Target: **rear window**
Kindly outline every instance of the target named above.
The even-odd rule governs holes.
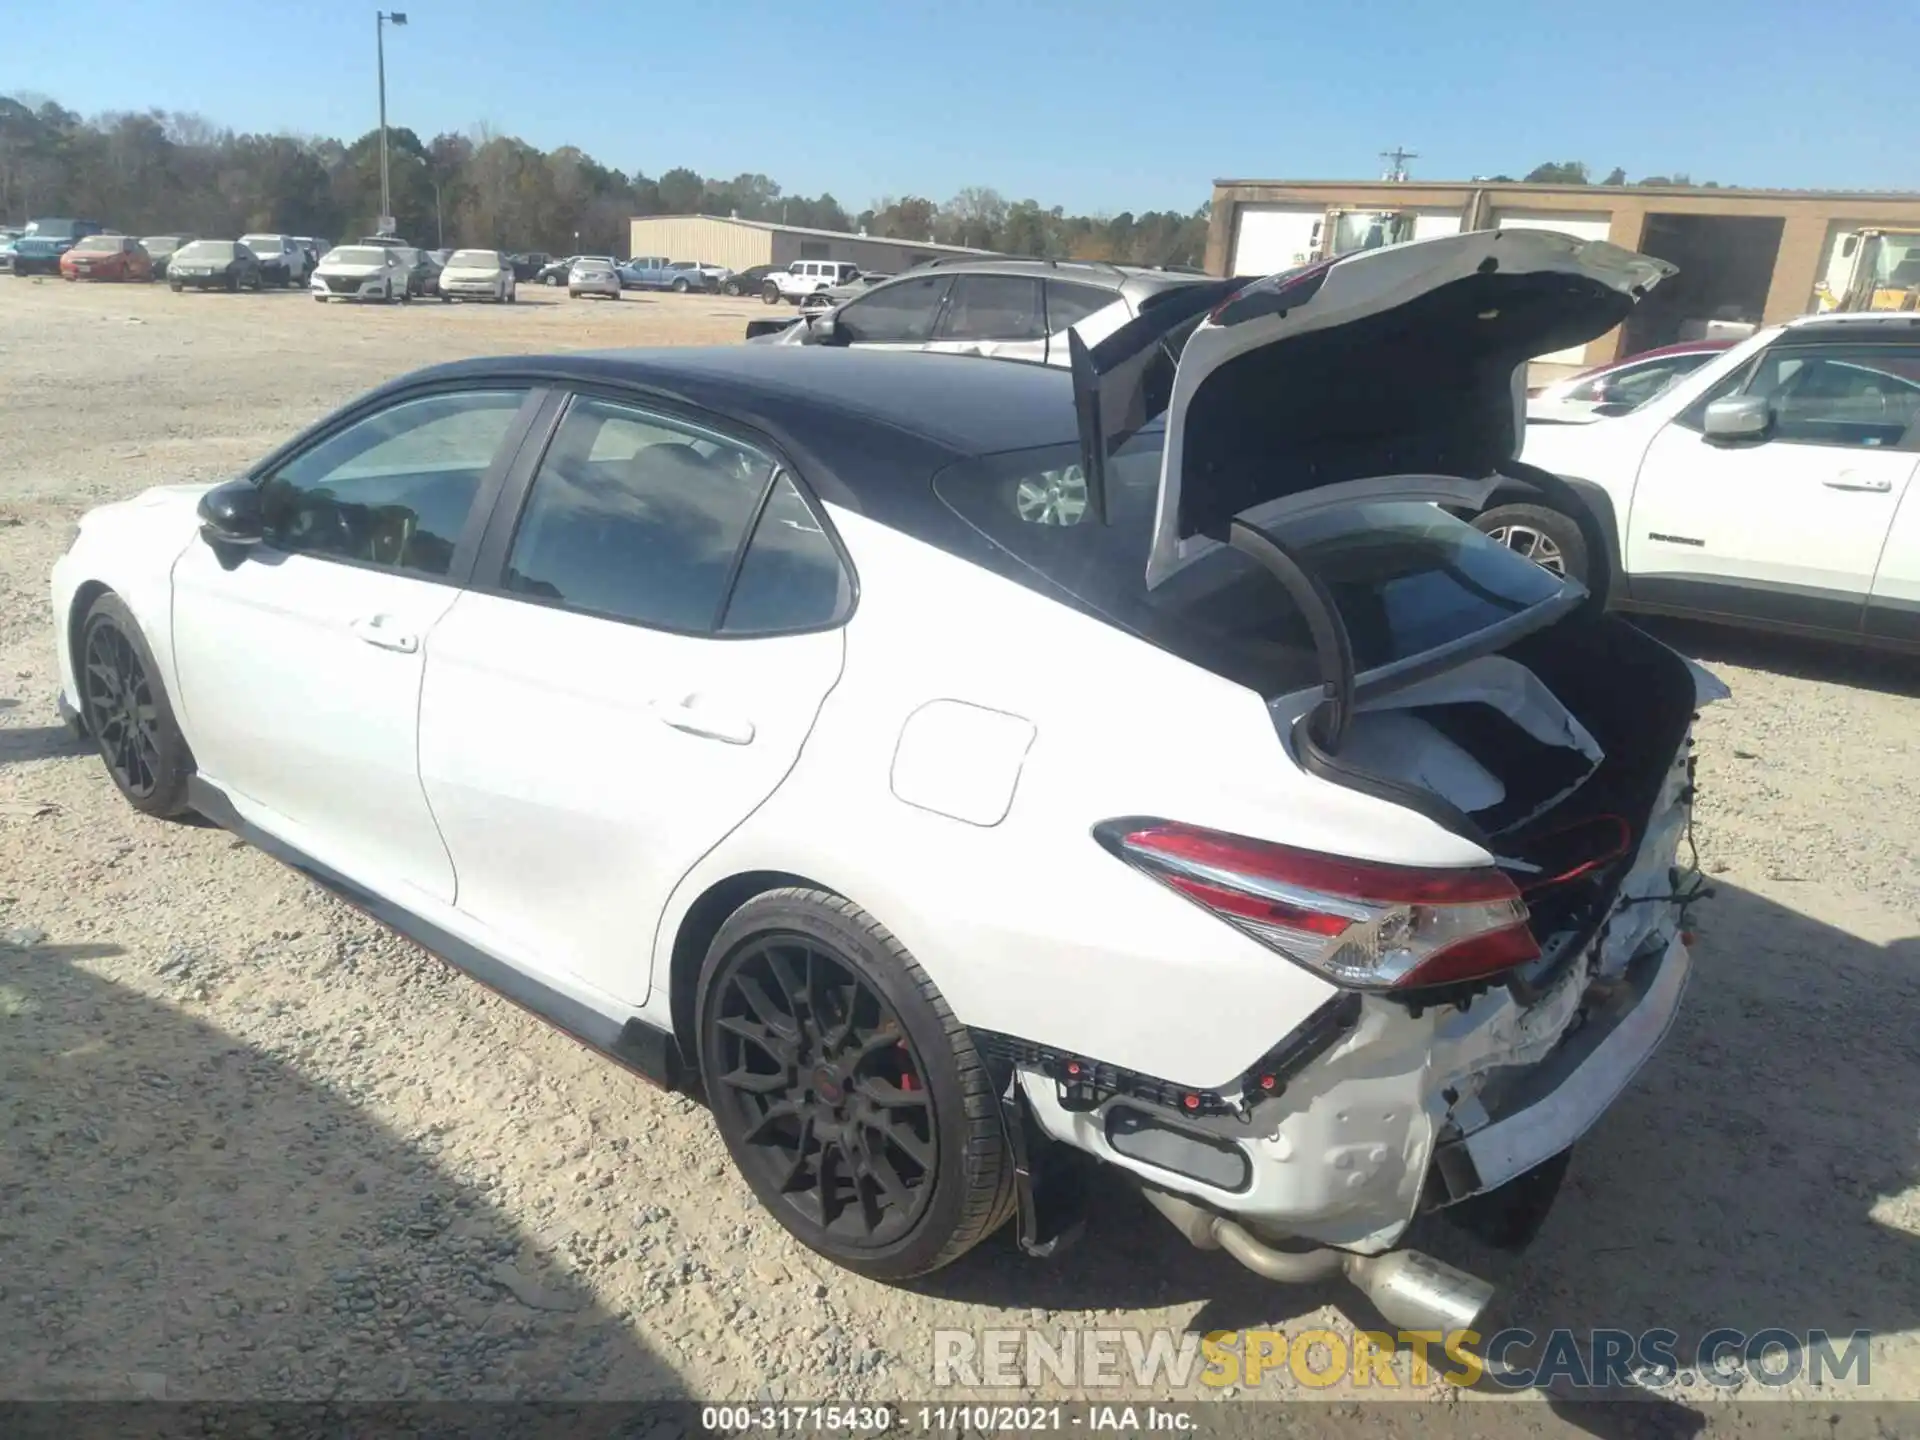
[[[490,250],[460,250],[452,253],[444,263],[451,268],[499,268],[501,262],[498,253]]]
[[[121,237],[113,236],[93,236],[81,240],[73,248],[75,253],[93,254],[102,253],[116,253],[124,247]]]
[[[1098,524],[1090,511],[1077,445],[1016,452],[955,465],[937,475],[934,489],[949,507],[1024,568],[1035,589],[1066,593],[1105,618],[1183,657],[1272,696],[1315,678],[1313,646],[1303,617],[1279,582],[1252,558],[1223,546],[1186,566],[1152,591],[1143,576],[1154,530],[1163,432],[1158,425],[1135,436],[1108,462],[1109,525]],[[1381,501],[1285,521],[1282,535],[1296,555],[1328,586],[1349,632],[1360,674],[1457,643],[1564,592],[1561,581],[1431,504]]]
[[[177,258],[187,261],[229,262],[235,257],[235,242],[215,241],[197,241],[182,247],[177,253]]]

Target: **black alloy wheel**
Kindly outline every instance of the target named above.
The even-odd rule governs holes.
[[[806,1221],[826,1235],[864,1246],[882,1246],[906,1236],[924,1212],[940,1158],[931,1100],[909,1038],[890,1005],[845,964],[801,934],[765,934],[735,953],[719,982],[716,1000],[723,1066],[715,1076],[714,1104],[728,1107],[761,1175]]]
[[[77,669],[83,719],[118,790],[137,809],[152,815],[172,815],[183,808],[192,764],[149,652],[128,610],[110,593],[95,602],[84,625]]]
[[[722,926],[704,965],[696,1026],[706,1094],[729,1152],[765,1207],[799,1240],[841,1265],[876,1278],[900,1279],[930,1271],[958,1257],[1008,1218],[1012,1202],[1012,1173],[992,1085],[966,1033],[913,958],[884,928],[840,896],[791,888],[756,897]]]

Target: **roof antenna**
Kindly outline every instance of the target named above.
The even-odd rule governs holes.
[[[1389,182],[1404,183],[1410,179],[1405,162],[1418,157],[1417,152],[1406,152],[1403,147],[1396,146],[1392,151],[1380,152],[1380,157],[1388,167],[1382,179]]]

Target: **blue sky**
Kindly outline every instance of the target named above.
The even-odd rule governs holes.
[[[794,194],[829,190],[850,209],[908,191],[943,200],[970,183],[1080,211],[1194,207],[1215,178],[1351,178],[1377,174],[1380,150],[1404,144],[1416,179],[1521,172],[1544,160],[1585,159],[1599,176],[1612,167],[1758,186],[1920,189],[1920,91],[1911,78],[1920,47],[1920,6],[1909,0],[1620,0],[1572,6],[1517,0],[1348,0],[1347,4],[1189,0],[974,0],[940,7],[907,0],[734,0],[666,5],[565,0],[402,0],[412,23],[387,37],[389,120],[427,135],[485,125],[545,147],[574,142],[607,164],[656,175],[677,164],[720,176],[762,170]],[[375,126],[374,9],[299,1],[262,8],[138,0],[136,22],[113,37],[76,33],[71,5],[33,2],[11,7],[0,44],[0,93],[38,92],[82,112],[154,106],[192,111],[236,128],[355,136]],[[824,62],[797,60],[801,38],[833,48]]]

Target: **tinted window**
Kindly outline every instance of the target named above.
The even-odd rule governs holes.
[[[1120,299],[1117,292],[1094,286],[1049,280],[1046,285],[1047,305],[1047,328],[1049,333],[1057,334]]]
[[[1009,341],[1041,339],[1047,333],[1041,305],[1039,280],[1030,278],[986,275],[962,275],[953,280],[951,297],[940,325],[940,338],[954,340]]]
[[[1920,411],[1920,347],[1888,346],[1806,349],[1775,346],[1760,358],[1744,393],[1767,398],[1773,417],[1772,440],[1875,448],[1898,445]]]
[[[261,486],[267,541],[277,549],[384,565],[428,575],[446,575],[481,480],[494,459],[526,396],[522,390],[449,393],[401,402],[336,433],[286,463]]]
[[[838,556],[821,523],[790,480],[784,474],[777,480],[741,565],[721,628],[731,633],[756,633],[817,628],[831,623],[843,614],[851,590]]]
[[[584,397],[573,402],[538,470],[509,557],[504,588],[606,616],[679,631],[707,632],[715,625],[731,565],[772,469],[766,458],[745,447],[624,406]]]
[[[1277,579],[1238,550],[1218,549],[1188,565],[1150,592],[1143,581],[1157,504],[1163,432],[1156,427],[1132,438],[1108,463],[1109,525],[1093,522],[1075,446],[1019,452],[955,466],[936,477],[936,493],[984,536],[1023,565],[1042,592],[1064,590],[1095,611],[1187,658],[1271,695],[1311,677],[1312,642],[1303,619]],[[1468,636],[1561,592],[1561,581],[1429,504],[1387,503],[1349,507],[1286,525],[1287,541],[1329,586],[1352,637],[1357,668],[1366,671]]]
[[[935,275],[902,280],[879,288],[842,306],[836,314],[836,329],[852,343],[871,344],[917,344],[929,341],[940,304],[951,278]]]

